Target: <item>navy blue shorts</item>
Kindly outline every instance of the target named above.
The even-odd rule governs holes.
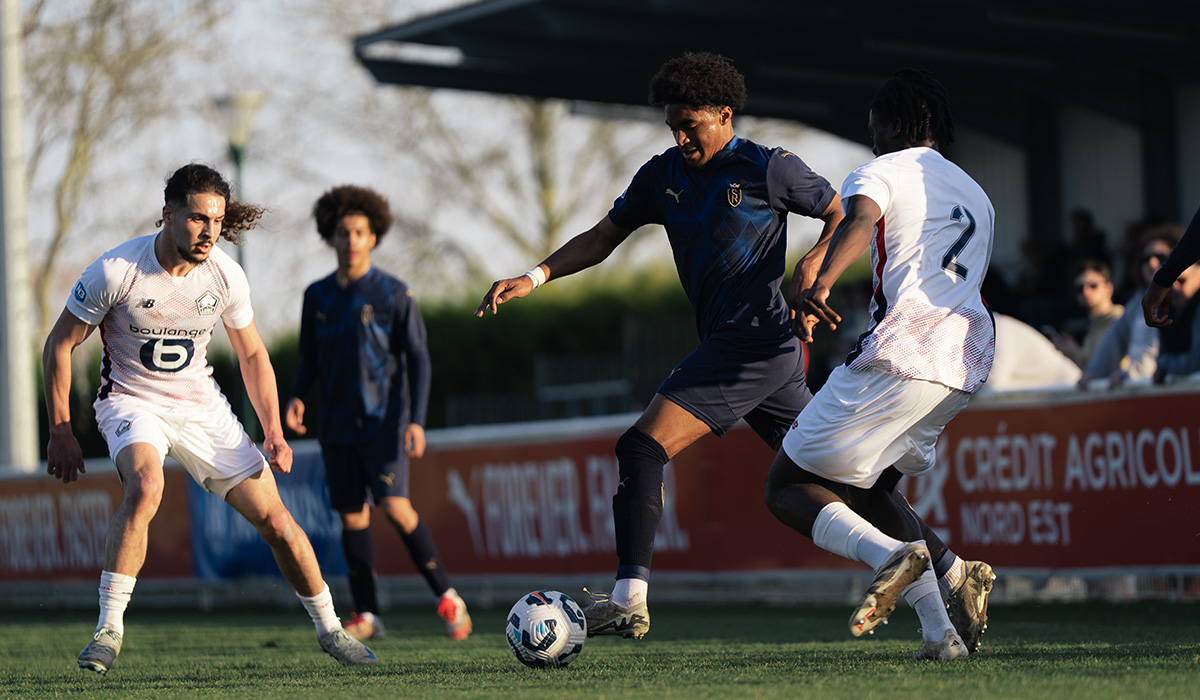
[[[339,511],[359,511],[366,502],[368,491],[376,504],[386,497],[409,498],[409,460],[403,448],[403,433],[397,430],[383,430],[374,439],[356,443],[327,445],[322,442],[321,449],[332,508]]]
[[[743,418],[768,445],[776,449],[793,422],[813,396],[806,383],[802,347],[795,337],[758,341],[741,337],[713,336],[706,340],[682,361],[659,387],[658,392],[707,424],[716,435],[721,436]]]

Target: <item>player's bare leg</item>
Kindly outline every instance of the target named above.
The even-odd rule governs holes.
[[[273,475],[268,468],[258,474],[242,481],[226,494],[226,501],[255,527],[270,548],[283,576],[291,583],[314,622],[321,647],[343,665],[364,665],[377,663],[375,653],[347,634],[336,616],[328,586],[324,582],[310,541],[280,499]]]
[[[93,639],[77,657],[79,667],[106,675],[120,651],[123,639],[123,615],[136,583],[136,577],[146,558],[149,526],[160,505],[164,487],[163,467],[156,448],[144,443],[134,443],[121,450],[115,461],[123,486],[122,500],[109,525],[106,536],[104,568],[99,589],[100,613]]]

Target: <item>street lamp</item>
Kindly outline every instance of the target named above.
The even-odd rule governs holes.
[[[263,93],[255,91],[244,91],[217,98],[215,104],[221,125],[227,140],[229,155],[234,167],[234,199],[241,201],[243,197],[242,188],[242,167],[245,153],[251,134],[254,119],[263,98]],[[242,419],[245,429],[252,439],[258,439],[260,433],[254,411],[247,392],[243,386],[241,399]],[[245,271],[245,240],[236,248],[236,261]]]

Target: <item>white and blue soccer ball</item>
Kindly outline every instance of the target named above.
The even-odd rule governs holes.
[[[566,666],[578,656],[582,650],[587,637],[586,620],[580,607],[566,594],[552,590],[539,590],[528,593],[517,601],[508,614],[506,625],[506,638],[511,651],[520,662],[532,668],[554,668]]]

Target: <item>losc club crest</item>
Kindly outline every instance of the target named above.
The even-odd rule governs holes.
[[[740,188],[740,184],[731,183],[727,193],[728,201],[731,207],[738,207],[742,200],[742,192]]]
[[[217,296],[210,291],[206,291],[203,295],[196,300],[197,307],[199,314],[203,316],[212,315],[216,312],[217,306],[219,301]]]

